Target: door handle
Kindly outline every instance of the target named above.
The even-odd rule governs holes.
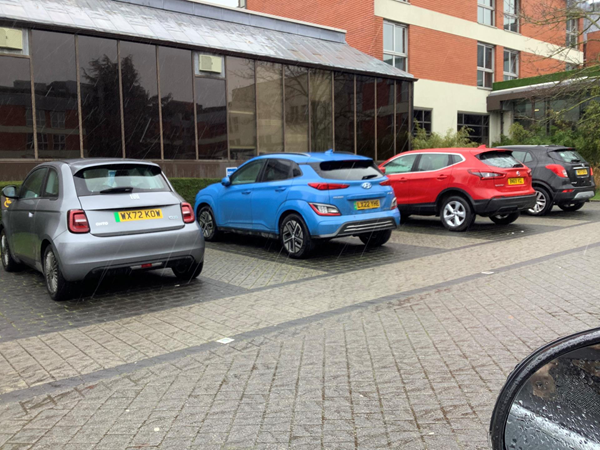
[[[404,177],[400,177],[398,181],[404,183],[402,182],[406,182],[408,180]]]
[[[286,187],[279,187],[274,189],[276,190],[274,191],[278,192],[282,192],[286,190]]]
[[[28,214],[29,218],[31,218],[35,215],[34,214],[33,212],[29,212]]]
[[[444,180],[448,178],[448,176],[443,174],[441,174],[436,178],[439,180]]]
[[[242,191],[242,194],[244,195],[248,195],[252,192],[248,190],[249,191]]]

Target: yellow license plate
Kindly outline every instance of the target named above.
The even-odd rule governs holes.
[[[508,185],[522,185],[525,183],[524,178],[508,178]]]
[[[576,175],[579,176],[584,176],[588,175],[588,170],[586,169],[580,169],[576,171]]]
[[[163,218],[162,211],[161,209],[148,209],[144,210],[124,211],[114,212],[116,222],[124,222],[144,220],[161,219]]]
[[[355,202],[355,210],[360,210],[375,209],[380,207],[380,200],[367,200],[363,201],[359,201]]]

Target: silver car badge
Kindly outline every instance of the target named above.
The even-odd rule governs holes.
[[[370,189],[372,186],[372,184],[368,182],[366,182],[362,184],[362,188],[365,189]]]
[[[518,176],[520,176],[520,171],[517,171],[516,174]]]

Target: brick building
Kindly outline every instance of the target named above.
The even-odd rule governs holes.
[[[242,0],[241,6],[251,10],[339,28],[347,30],[347,42],[358,49],[414,75],[419,80],[414,87],[414,122],[431,131],[440,133],[466,126],[473,130],[472,139],[486,144],[497,140],[502,132],[507,133],[514,114],[511,110],[488,111],[486,100],[496,82],[547,74],[566,70],[583,62],[582,45],[578,42],[578,34],[581,24],[578,20],[566,21],[563,26],[535,26],[521,17],[538,15],[541,2],[537,0],[343,0],[306,0],[291,2],[276,0]],[[546,0],[559,5],[566,4],[567,0]]]

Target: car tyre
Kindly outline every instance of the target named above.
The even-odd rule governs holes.
[[[537,186],[534,188],[536,192],[536,203],[533,208],[527,209],[527,214],[534,216],[542,216],[546,214],[551,210],[553,205],[551,196],[547,189]]]
[[[444,201],[441,208],[440,215],[443,226],[450,231],[462,232],[472,225],[475,215],[469,203],[464,197],[458,196],[451,196]]]
[[[68,299],[71,294],[72,284],[65,279],[53,249],[52,246],[48,246],[44,252],[43,261],[43,274],[45,279],[48,292],[51,298],[56,301],[60,301]]]
[[[198,263],[194,262],[194,263],[190,265],[182,264],[172,267],[172,270],[175,276],[180,280],[189,282],[200,275],[203,269],[203,262]]]
[[[20,270],[21,266],[12,256],[8,242],[8,238],[4,229],[0,232],[0,253],[3,267],[6,272],[14,272]]]
[[[199,224],[202,229],[205,241],[211,242],[218,240],[220,233],[217,226],[213,211],[209,206],[203,206],[199,211],[197,216],[197,220]]]
[[[300,259],[308,257],[313,247],[313,242],[307,227],[302,217],[296,214],[288,214],[281,223],[280,230],[280,240],[283,247],[291,258]]]
[[[572,212],[576,211],[580,209],[584,206],[585,202],[579,202],[577,203],[558,204],[559,208],[566,212]]]
[[[508,225],[512,223],[518,219],[520,215],[519,211],[514,213],[504,214],[499,214],[491,216],[490,217],[490,218],[495,224],[500,225]]]
[[[383,245],[388,242],[392,235],[392,229],[386,230],[370,233],[359,235],[360,240],[368,247],[379,247]]]

